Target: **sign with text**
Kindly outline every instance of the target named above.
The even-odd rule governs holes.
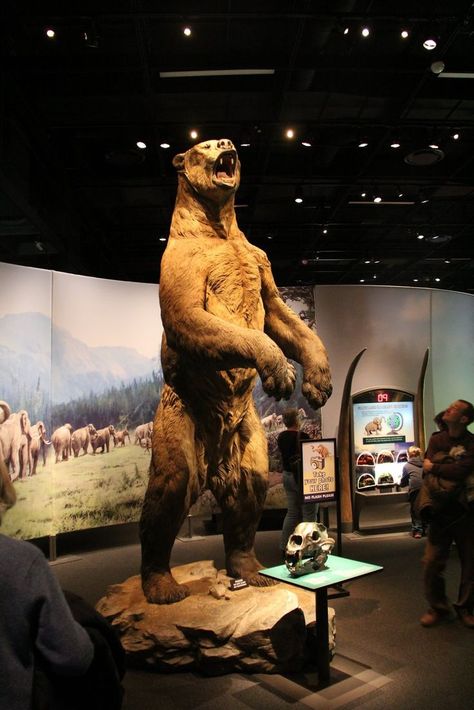
[[[336,439],[324,439],[322,440],[301,440],[302,486],[303,502],[327,502],[337,500],[337,478],[336,445]]]

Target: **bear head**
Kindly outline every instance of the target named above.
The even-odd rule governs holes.
[[[240,164],[235,147],[229,139],[220,139],[202,142],[194,146],[184,153],[176,155],[173,160],[173,164],[179,175],[183,176],[196,193],[203,198],[219,203],[226,202],[238,189],[240,182]]]

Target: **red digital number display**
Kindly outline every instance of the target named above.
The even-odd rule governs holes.
[[[389,394],[386,392],[381,392],[377,394],[377,400],[379,403],[388,402],[389,400]]]

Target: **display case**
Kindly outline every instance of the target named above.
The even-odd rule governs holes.
[[[407,491],[399,488],[404,465],[408,457],[407,453],[408,447],[414,444],[417,438],[415,420],[415,398],[413,394],[402,390],[391,388],[377,388],[355,393],[352,398],[352,483],[354,510],[354,528],[359,529],[361,511],[364,506],[400,502],[408,500]],[[381,527],[392,522],[385,511],[378,521]],[[400,518],[398,510],[396,515]]]

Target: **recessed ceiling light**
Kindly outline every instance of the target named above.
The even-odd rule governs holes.
[[[192,32],[192,31],[191,27],[187,26],[183,28],[183,34],[187,37],[191,36]]]
[[[303,198],[298,196],[294,198],[295,203],[300,204],[303,202]]]
[[[323,234],[327,234],[328,233],[328,229],[326,228],[325,227],[322,231]]]
[[[445,259],[444,262],[446,264],[450,264],[451,262],[451,260],[449,259]]]
[[[429,148],[436,150],[439,149],[439,145],[434,143],[430,143],[432,144],[429,144]]]
[[[360,279],[359,281],[360,283],[364,283],[365,281],[365,279]]]
[[[370,29],[367,27],[363,27],[361,31],[362,36],[366,38],[367,37],[370,35]]]
[[[170,148],[170,144],[165,142],[164,142],[160,144],[160,146],[162,149],[166,149]]]
[[[191,130],[189,134],[191,139],[197,139],[198,137],[198,133],[195,129]]]
[[[160,242],[164,242],[168,240],[167,239],[166,237],[160,237],[159,240]]]
[[[429,37],[424,40],[423,45],[423,46],[427,51],[431,51],[435,49],[437,45],[436,41],[433,37]]]
[[[452,136],[453,140],[458,140],[460,136],[460,134],[458,133],[454,133]]]
[[[344,36],[345,35],[348,35],[349,33],[349,27],[346,26],[343,31]]]
[[[358,147],[360,148],[364,148],[368,146],[368,142],[364,140],[360,142],[359,141]]]
[[[366,197],[366,193],[364,192],[362,192],[361,195],[362,198],[365,198]]]
[[[434,280],[436,281],[434,282],[440,282],[441,279],[438,277],[437,276]]]
[[[403,29],[400,34],[403,39],[404,39],[408,38],[409,34],[409,32],[405,29]]]
[[[141,150],[143,150],[147,147],[145,142],[141,141],[137,141],[136,144],[137,147]]]
[[[273,236],[271,235],[267,235],[267,239],[270,240],[274,239],[273,238]]]
[[[239,146],[244,147],[250,147],[251,144],[248,142],[243,142],[239,144],[241,145]]]
[[[417,237],[418,240],[423,240],[425,238],[423,234],[418,234]]]
[[[392,148],[395,149],[400,148],[401,143],[395,141],[390,144],[391,149]]]
[[[54,29],[50,28],[47,28],[45,31],[46,36],[50,39],[54,38],[55,37],[55,33]]]
[[[290,128],[286,130],[285,134],[287,138],[292,139],[294,136],[294,130]]]
[[[379,196],[375,196],[377,197],[374,197],[373,201],[376,203],[378,203],[382,202],[382,198]]]
[[[365,261],[364,259],[364,264],[370,264],[371,262],[371,260],[370,259],[366,259]]]
[[[417,282],[420,280],[417,278],[413,278],[413,282]]]
[[[312,143],[309,141],[302,141],[301,144],[302,146],[307,147],[312,147]]]

